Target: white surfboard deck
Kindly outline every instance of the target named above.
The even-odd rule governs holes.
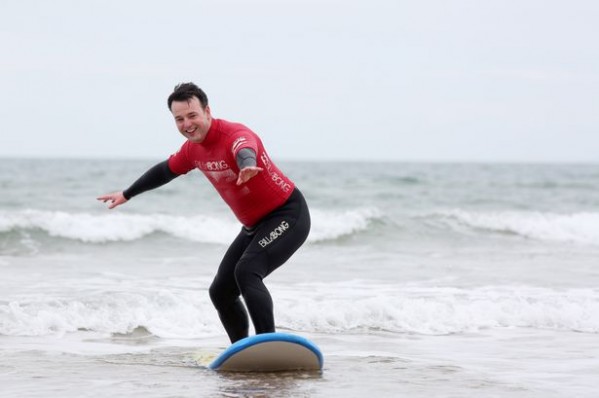
[[[306,370],[313,371],[322,370],[323,357],[319,349],[314,343],[303,337],[286,333],[267,333],[245,338],[231,345],[209,365],[210,369],[221,371],[250,372],[264,372]]]

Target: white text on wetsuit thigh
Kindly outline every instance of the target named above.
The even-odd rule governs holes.
[[[289,225],[287,221],[282,221],[280,225],[276,227],[273,231],[270,232],[270,234],[259,241],[260,246],[264,248],[270,244],[280,236],[287,230],[289,229]]]

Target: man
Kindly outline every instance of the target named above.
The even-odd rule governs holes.
[[[306,241],[310,228],[310,217],[307,205],[302,195],[291,180],[284,175],[270,159],[259,137],[244,125],[212,117],[206,94],[193,83],[178,84],[168,99],[168,106],[174,117],[179,132],[187,139],[179,151],[151,168],[126,190],[97,197],[104,202],[110,202],[109,210],[126,202],[136,195],[163,185],[175,178],[196,168],[202,171],[242,224],[242,229],[225,254],[209,291],[210,297],[232,343],[248,336],[249,325],[247,312],[240,298],[242,295],[257,334],[275,332],[272,298],[262,280],[286,261]]]

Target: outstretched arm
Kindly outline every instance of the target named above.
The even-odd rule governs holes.
[[[116,192],[100,196],[97,199],[104,202],[104,203],[109,202],[111,203],[108,208],[111,209],[124,203],[133,197],[146,191],[157,188],[169,182],[178,176],[178,174],[173,173],[168,166],[168,160],[166,160],[157,164],[151,168],[145,173],[128,188],[124,191],[120,192]]]
[[[237,164],[240,170],[237,182],[237,186],[243,184],[263,170],[262,168],[257,166],[256,155],[255,150],[248,148],[242,148],[238,153],[236,157]]]

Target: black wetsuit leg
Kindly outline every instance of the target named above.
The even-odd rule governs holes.
[[[306,241],[310,228],[310,214],[304,198],[300,191],[296,188],[286,203],[266,216],[251,231],[244,227],[225,254],[209,291],[212,300],[229,337],[232,342],[248,336],[248,317],[243,304],[240,299],[240,294],[245,302],[257,335],[275,331],[272,297],[264,284],[263,279],[288,260],[293,253]]]

